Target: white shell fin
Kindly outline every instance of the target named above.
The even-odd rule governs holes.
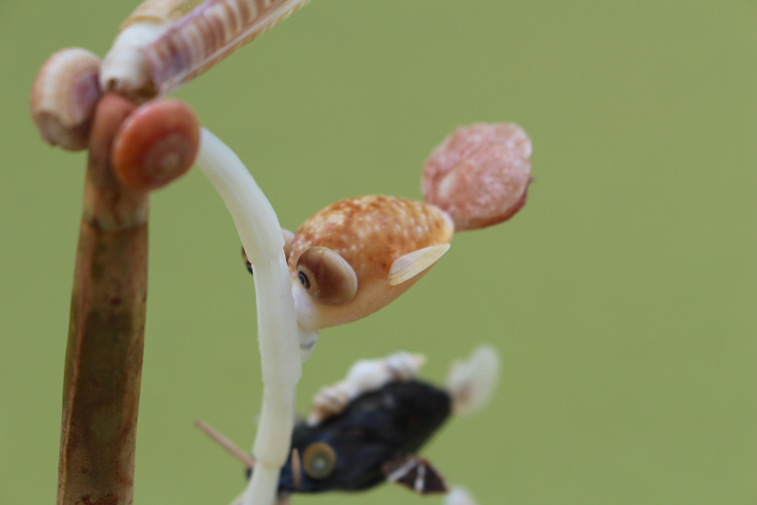
[[[432,265],[443,255],[449,250],[450,244],[446,243],[417,250],[402,256],[393,262],[389,273],[388,280],[388,285],[398,285],[408,280],[422,272]]]
[[[481,409],[491,398],[499,380],[500,368],[500,360],[498,352],[492,347],[487,345],[482,345],[473,351],[468,359],[454,362],[447,379],[447,389],[452,397],[452,411],[457,414],[471,414]]]

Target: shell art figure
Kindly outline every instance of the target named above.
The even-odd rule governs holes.
[[[449,488],[443,475],[417,453],[421,448],[446,421],[451,413],[468,414],[479,410],[490,398],[499,376],[499,357],[491,347],[483,346],[475,350],[469,359],[453,364],[444,389],[416,379],[418,370],[425,360],[422,356],[401,352],[383,359],[359,361],[353,365],[343,381],[322,389],[313,400],[309,417],[295,425],[291,440],[290,455],[280,474],[278,491],[280,503],[287,503],[290,493],[350,492],[368,490],[386,481],[396,483],[421,495],[448,493]],[[206,425],[197,423],[203,430],[237,455],[254,473],[254,461]]]
[[[294,234],[285,230],[285,248],[299,325],[304,336],[310,334],[309,345],[315,344],[318,330],[351,322],[367,316],[389,304],[417,282],[449,248],[449,242],[455,232],[482,228],[508,220],[525,204],[527,187],[531,180],[530,171],[531,141],[523,130],[515,124],[478,124],[456,130],[431,155],[424,166],[422,187],[425,201],[421,202],[386,196],[366,196],[351,198],[332,204],[306,220]]]

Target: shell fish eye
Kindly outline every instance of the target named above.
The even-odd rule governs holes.
[[[297,273],[299,282],[313,299],[326,305],[340,305],[349,301],[355,296],[357,289],[357,277],[351,266],[336,252],[326,247],[314,246],[306,249],[301,253],[297,261]]]
[[[253,275],[253,269],[251,264],[243,247],[242,246],[241,251],[242,258],[249,273]]]
[[[326,443],[322,442],[315,442],[307,447],[304,452],[302,460],[304,472],[310,477],[317,480],[324,479],[331,475],[336,465],[336,455],[332,447]]]
[[[285,242],[284,247],[285,258],[289,256],[294,238],[294,234],[288,230],[282,229],[282,234]],[[244,248],[242,245],[241,250],[242,257],[246,267],[250,274],[253,274],[253,268]]]
[[[298,274],[298,279],[301,284],[306,290],[310,288],[310,282],[307,276],[303,271],[299,271]]]

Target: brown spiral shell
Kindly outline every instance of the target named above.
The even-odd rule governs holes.
[[[112,158],[117,176],[126,187],[135,191],[145,191],[157,189],[184,174],[192,165],[199,149],[199,123],[193,111],[183,102],[173,99],[164,99],[145,103],[136,109],[123,123],[116,136],[112,151]]]

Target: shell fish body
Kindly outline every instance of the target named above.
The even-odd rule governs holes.
[[[364,196],[343,200],[327,207],[311,217],[296,231],[288,261],[299,322],[304,329],[315,330],[340,325],[365,317],[385,306],[405,292],[425,273],[426,269],[403,282],[390,284],[389,276],[394,262],[405,255],[425,248],[449,243],[454,232],[454,224],[446,213],[434,205],[416,201],[386,196]],[[354,271],[357,278],[357,291],[352,299],[340,305],[326,305],[311,298],[298,281],[297,261],[304,250],[315,246],[327,247],[340,255]]]
[[[313,493],[331,491],[359,491],[371,488],[385,481],[387,477],[384,466],[400,457],[416,453],[421,447],[451,415],[452,398],[448,392],[418,380],[411,380],[407,382],[392,382],[374,391],[370,391],[351,402],[345,411],[314,426],[302,422],[295,427],[292,438],[292,449],[296,449],[303,458],[304,471],[299,471],[294,467],[291,453],[281,472],[279,487],[280,492]],[[332,468],[327,475],[315,476],[309,471],[307,454],[319,445],[327,445],[332,451]]]

